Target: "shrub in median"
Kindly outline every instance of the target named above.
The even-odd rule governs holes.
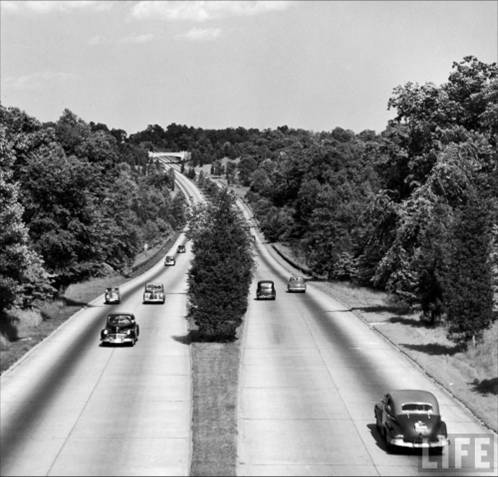
[[[190,315],[198,327],[199,339],[207,341],[229,341],[236,338],[236,331],[247,308],[247,297],[251,279],[253,261],[249,235],[242,220],[236,211],[233,196],[225,189],[213,195],[210,204],[198,207],[193,211],[187,236],[192,239],[194,256],[189,275],[189,285]]]

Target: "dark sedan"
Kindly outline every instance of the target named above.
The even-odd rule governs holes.
[[[262,280],[257,283],[256,298],[258,300],[265,299],[276,300],[276,292],[274,282],[270,280]]]
[[[446,424],[441,419],[437,398],[432,393],[422,390],[396,390],[387,393],[381,401],[375,405],[374,410],[377,428],[381,436],[385,439],[387,450],[392,452],[396,447],[427,448],[441,451],[448,444]]]
[[[134,314],[129,313],[114,313],[107,316],[105,328],[101,332],[100,336],[102,345],[111,344],[128,344],[132,346],[136,343],[139,335],[139,326],[136,322]]]

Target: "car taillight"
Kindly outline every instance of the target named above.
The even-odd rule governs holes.
[[[106,335],[110,332],[106,329],[104,329],[103,332],[104,335]]]
[[[131,334],[131,330],[129,328],[127,331],[126,329],[126,334],[129,335]]]

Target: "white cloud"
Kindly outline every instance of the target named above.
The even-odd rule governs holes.
[[[47,71],[43,72],[38,72],[26,75],[15,77],[6,77],[3,82],[3,84],[6,88],[18,91],[21,90],[37,90],[46,88],[48,83],[53,87],[55,83],[60,84],[76,78],[75,74],[63,72],[50,72]]]
[[[100,11],[109,10],[112,6],[112,2],[104,1],[88,0],[66,1],[47,1],[42,0],[38,1],[1,1],[0,3],[1,7],[7,11],[17,12],[28,11],[39,13],[63,12],[89,10]]]
[[[153,40],[155,35],[151,34],[138,34],[140,35],[129,36],[121,39],[119,43],[137,44],[141,44],[149,42]]]
[[[165,2],[151,1],[140,1],[132,7],[131,13],[133,17],[140,19],[156,19],[158,18],[166,20],[187,20],[199,22],[235,16],[250,16],[275,11],[283,11],[290,5],[290,1],[169,1]]]
[[[219,37],[221,34],[221,28],[200,28],[194,27],[185,33],[177,36],[193,41],[212,40]]]

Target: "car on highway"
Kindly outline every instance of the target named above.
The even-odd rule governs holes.
[[[291,292],[305,293],[306,291],[306,283],[304,277],[298,275],[294,275],[289,278],[287,285],[287,291],[293,293]]]
[[[427,448],[436,452],[441,452],[448,443],[446,423],[441,419],[438,402],[435,396],[429,391],[414,389],[404,389],[389,392],[374,407],[374,413],[378,432],[385,441],[387,451],[392,453],[397,447],[420,448]]]
[[[137,341],[139,334],[139,326],[136,322],[134,314],[129,313],[112,313],[107,316],[105,327],[101,332],[100,337],[102,345],[113,344],[128,344],[133,346]]]
[[[120,302],[120,292],[118,287],[109,287],[105,289],[104,300],[105,304],[119,304]]]
[[[176,260],[174,256],[170,255],[167,255],[164,260],[164,265],[167,266],[173,266],[176,264]]]
[[[272,300],[276,300],[276,292],[274,282],[270,280],[262,280],[257,282],[256,299],[258,300],[267,299]]]
[[[177,253],[186,253],[186,249],[185,245],[178,245],[177,249]]]
[[[144,290],[143,297],[143,304],[150,303],[165,303],[165,298],[164,285],[162,284],[151,283],[147,283]]]

